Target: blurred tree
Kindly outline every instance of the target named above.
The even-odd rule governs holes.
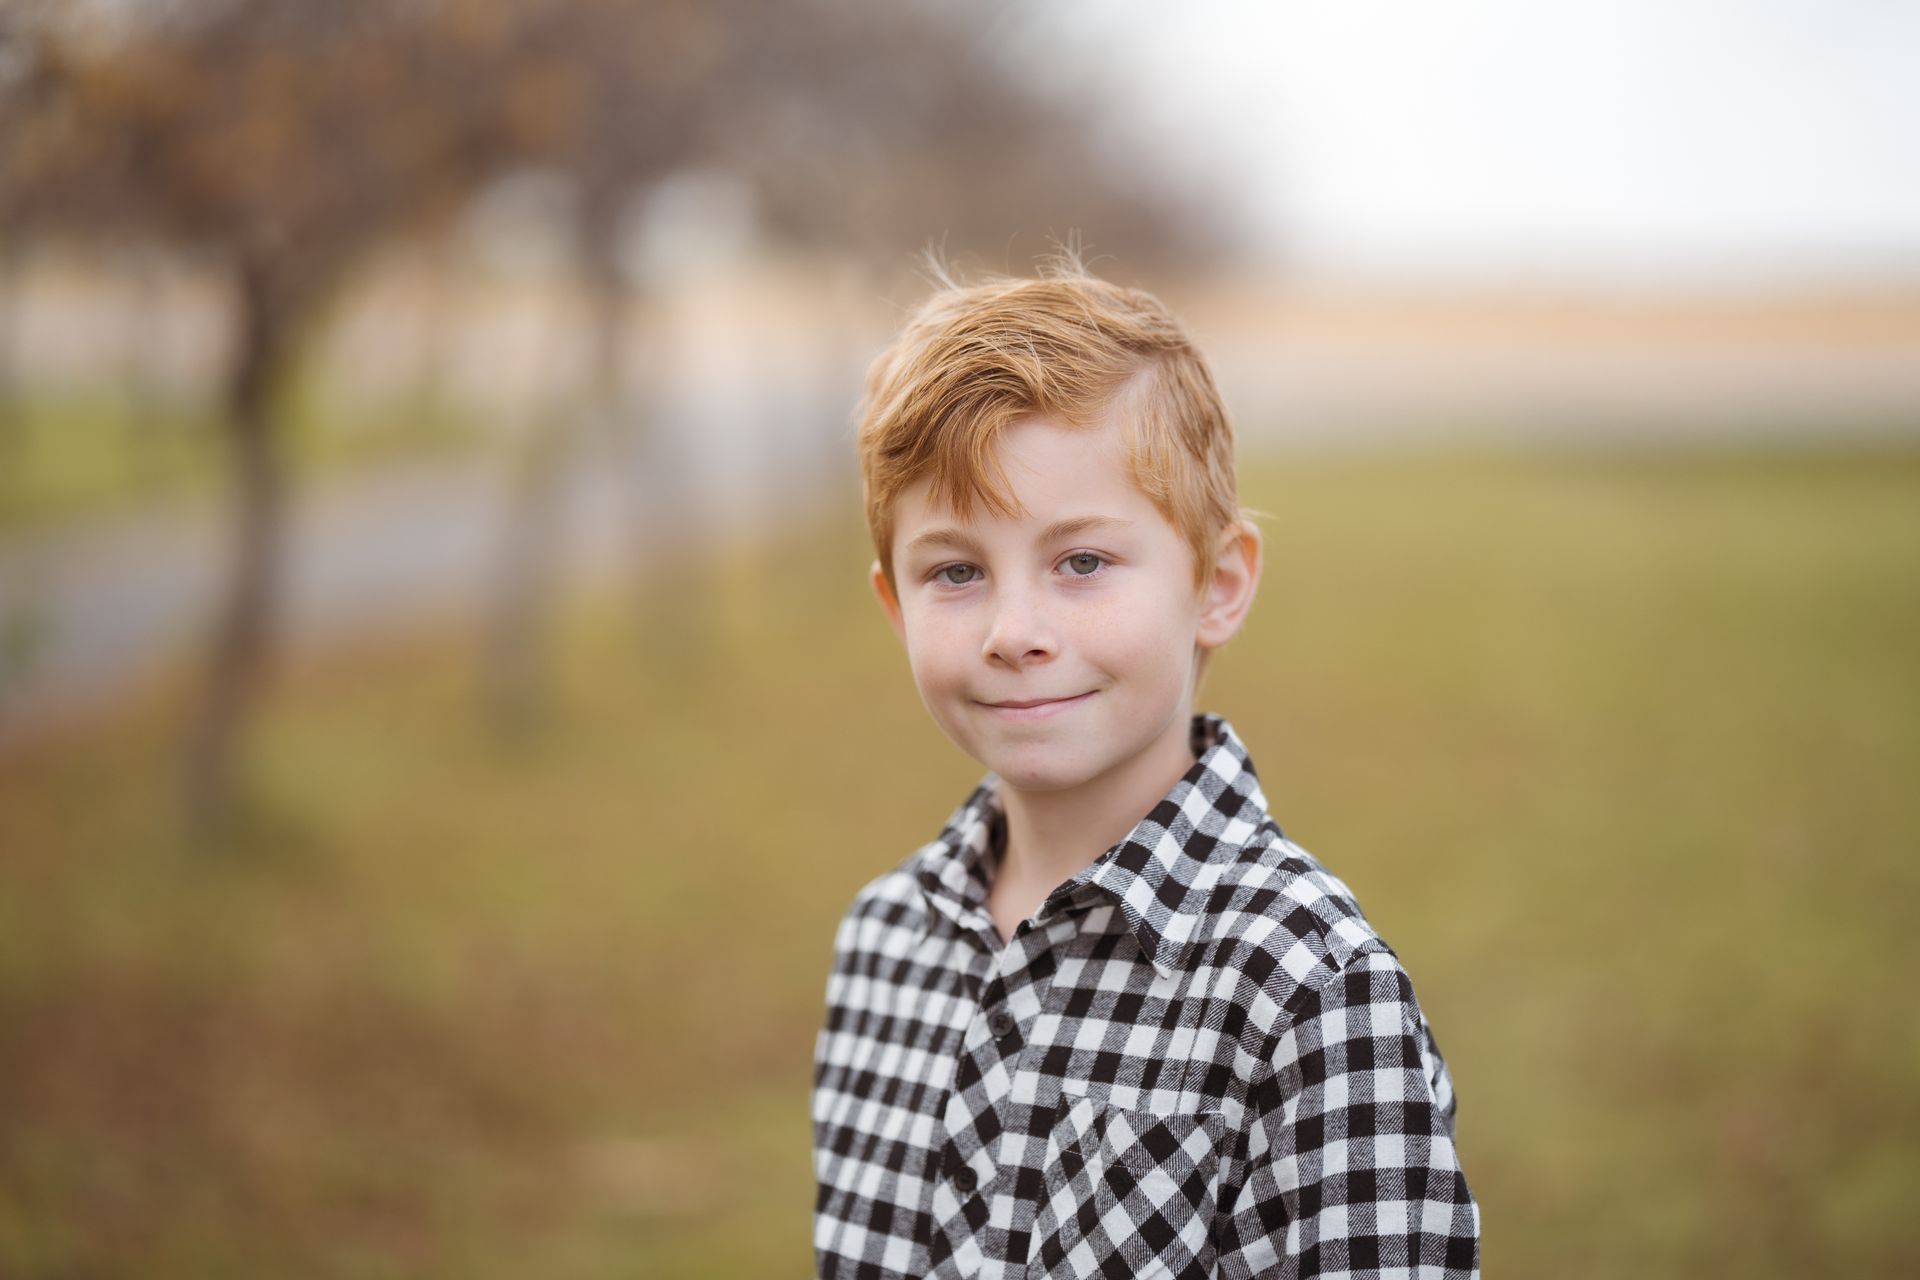
[[[24,255],[23,220],[14,213],[14,201],[8,199],[4,170],[0,170],[0,513],[9,509],[18,484],[23,452],[23,427],[17,412],[18,371],[16,346],[17,316],[20,305],[20,268]],[[16,1],[0,8],[0,105],[10,101],[10,91],[25,76],[26,68],[18,56],[21,42],[15,33],[26,18],[25,8]],[[7,132],[4,115],[0,115],[0,148],[5,148]]]
[[[760,24],[761,39],[744,54],[739,79],[759,91],[730,99],[716,125],[726,159],[757,178],[776,229],[794,241],[837,245],[888,262],[937,238],[950,250],[988,254],[996,267],[1019,270],[1020,262],[1005,262],[1015,236],[1025,235],[1029,257],[1046,248],[1039,237],[1079,230],[1134,270],[1197,265],[1228,250],[1223,224],[1198,193],[1180,193],[1157,179],[1150,164],[1108,162],[1102,144],[1115,129],[1098,100],[1060,94],[1053,83],[1031,81],[1011,67],[993,41],[991,26],[1015,15],[984,12],[979,6],[918,0],[877,4],[854,0],[810,0],[769,7]]]
[[[637,194],[683,165],[729,166],[759,188],[773,233],[799,243],[850,248],[884,263],[939,237],[951,248],[1006,253],[1009,233],[1097,227],[1101,247],[1140,262],[1201,252],[1208,225],[1133,173],[1117,174],[1096,161],[1089,110],[1018,83],[945,6],[876,0],[518,0],[184,0],[146,5],[0,0],[0,229],[109,242],[158,242],[217,263],[232,284],[233,338],[222,403],[233,481],[233,562],[187,751],[188,811],[200,826],[218,826],[234,807],[239,741],[269,659],[285,522],[287,479],[279,399],[301,338],[358,261],[382,242],[430,231],[497,174],[531,164],[559,173],[571,184],[576,264],[596,317],[590,386],[577,412],[555,414],[528,437],[503,583],[500,702],[510,722],[538,704],[540,583],[546,580],[556,490],[578,420],[622,416],[622,325],[632,281],[617,268],[626,213]]]
[[[516,738],[539,726],[551,704],[548,623],[561,543],[559,528],[564,486],[584,427],[626,430],[624,338],[631,309],[630,282],[621,267],[622,240],[632,202],[645,185],[709,152],[714,142],[704,127],[738,80],[730,64],[752,8],[739,0],[705,3],[682,0],[636,5],[619,0],[543,0],[521,7],[507,86],[508,110],[526,156],[565,182],[573,267],[589,314],[586,382],[557,411],[538,415],[520,435],[488,626],[486,705],[495,728]]]
[[[0,224],[0,513],[7,512],[16,496],[24,454],[24,429],[18,401],[18,357],[16,347],[21,281],[19,237]]]
[[[491,625],[489,703],[496,725],[516,735],[536,725],[548,705],[544,606],[553,580],[561,486],[584,424],[628,434],[647,459],[662,456],[627,400],[626,336],[636,283],[622,257],[635,203],[654,184],[687,167],[733,169],[758,190],[768,231],[794,245],[845,251],[869,267],[891,264],[936,236],[951,249],[1005,254],[1009,234],[1098,225],[1105,249],[1120,249],[1136,262],[1193,261],[1218,246],[1213,224],[1135,172],[1114,173],[1098,162],[1091,141],[1100,124],[1092,104],[1059,98],[1018,82],[951,10],[896,0],[722,0],[634,5],[622,0],[551,0],[527,10],[513,58],[513,105],[533,154],[570,181],[574,260],[592,319],[587,383],[570,410],[542,416],[523,436]],[[693,619],[708,616],[704,601],[685,597],[676,602]]]
[[[139,7],[10,5],[4,26],[6,78],[0,84],[0,216],[9,225],[95,239],[156,240],[205,255],[225,269],[233,288],[233,342],[223,399],[224,431],[234,478],[233,563],[187,752],[187,800],[193,821],[204,828],[220,825],[233,810],[238,739],[268,661],[284,529],[286,477],[278,399],[300,335],[359,256],[378,241],[454,208],[487,163],[496,143],[482,68],[500,64],[511,34],[479,5],[393,5],[364,0],[315,5],[299,0],[212,1]]]

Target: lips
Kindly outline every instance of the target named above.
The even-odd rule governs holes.
[[[999,718],[1024,720],[1043,718],[1073,708],[1090,698],[1095,691],[1054,699],[1038,699],[980,704]]]

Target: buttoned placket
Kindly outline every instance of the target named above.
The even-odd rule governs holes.
[[[986,909],[972,906],[956,919],[967,948],[977,1004],[963,1037],[943,1112],[940,1177],[935,1181],[932,1209],[936,1229],[946,1235],[950,1257],[933,1275],[982,1276],[989,1264],[978,1238],[986,1228],[1010,1229],[1014,1199],[995,1181],[999,1168],[995,1155],[1005,1136],[1009,1108],[1035,1104],[1036,1072],[1019,1070],[1028,1032],[1040,1014],[1059,955],[1078,931],[1080,913],[1067,910],[1079,885],[1062,885],[1003,945]],[[973,1112],[967,1096],[977,1089],[999,1101],[986,1115]]]

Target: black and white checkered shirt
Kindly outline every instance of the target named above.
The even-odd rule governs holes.
[[[1348,888],[1279,830],[1242,744],[1224,718],[1202,713],[1193,718],[1194,765],[1127,837],[1053,892],[1003,947],[986,910],[987,885],[1005,845],[1005,817],[991,772],[953,814],[939,837],[860,891],[839,927],[814,1071],[815,1254],[821,1277],[1465,1276],[1478,1273],[1480,1216],[1454,1151],[1452,1081],[1399,960],[1368,924]]]

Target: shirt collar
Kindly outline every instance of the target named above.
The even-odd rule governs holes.
[[[1227,719],[1200,712],[1192,718],[1190,745],[1196,757],[1191,768],[1126,836],[1079,873],[1055,889],[1039,911],[1043,918],[1058,911],[1089,887],[1112,898],[1145,955],[1162,975],[1175,972],[1194,936],[1220,874],[1270,816],[1251,759]],[[986,890],[1005,846],[1006,822],[995,773],[989,772],[952,814],[938,839],[923,848],[916,874],[929,907],[964,929],[991,927],[986,911]]]

